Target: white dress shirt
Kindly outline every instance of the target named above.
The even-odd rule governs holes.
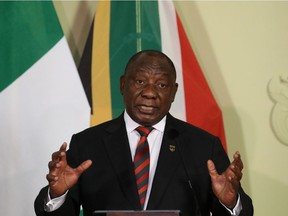
[[[150,158],[150,166],[149,175],[148,186],[146,195],[146,199],[144,205],[144,209],[146,209],[148,202],[155,173],[159,154],[162,141],[166,122],[166,115],[161,121],[154,125],[153,126],[154,129],[150,132],[147,138],[149,146]],[[127,134],[131,151],[132,156],[131,154],[133,161],[136,150],[138,141],[140,140],[140,136],[139,134],[135,129],[139,126],[141,126],[130,118],[130,117],[125,110],[124,116],[124,120],[126,125]]]

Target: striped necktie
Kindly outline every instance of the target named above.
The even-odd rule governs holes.
[[[140,126],[136,128],[136,130],[140,135],[141,137],[137,145],[137,147],[134,159],[134,166],[135,170],[134,170],[136,178],[138,190],[138,192],[142,209],[144,208],[145,198],[146,200],[146,194],[148,186],[149,172],[150,160],[149,147],[147,139],[148,134],[153,130],[153,127],[144,127]]]

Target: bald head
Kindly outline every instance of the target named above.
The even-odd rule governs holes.
[[[148,67],[168,72],[174,77],[174,78],[176,82],[176,72],[175,67],[172,61],[168,56],[161,52],[156,50],[144,50],[137,53],[131,57],[126,66],[125,70],[125,74],[136,70],[140,68],[144,68]]]

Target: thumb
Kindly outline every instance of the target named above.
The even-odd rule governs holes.
[[[208,160],[207,163],[208,170],[211,177],[219,175],[218,174],[218,173],[215,166],[214,162],[212,160]]]
[[[92,165],[92,161],[91,160],[87,160],[83,162],[76,168],[76,172],[78,173],[78,177],[79,176]]]

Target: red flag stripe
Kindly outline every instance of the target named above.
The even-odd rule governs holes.
[[[176,15],[178,30],[180,43],[182,60],[183,77],[185,97],[186,117],[188,122],[206,130],[215,135],[220,137],[223,147],[227,150],[224,130],[224,126],[222,118],[222,114],[220,109],[215,100],[195,55],[193,51],[184,29],[177,13]]]

